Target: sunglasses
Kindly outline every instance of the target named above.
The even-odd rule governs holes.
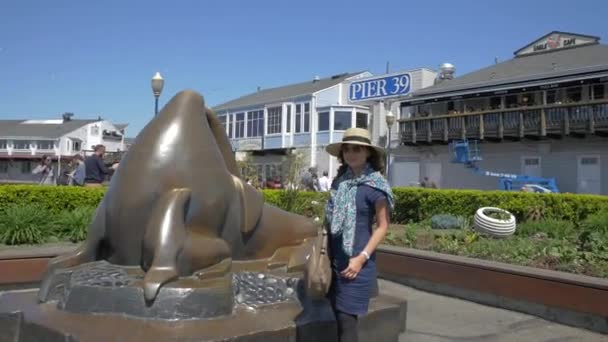
[[[343,144],[345,145],[342,145],[341,149],[343,153],[351,152],[351,151],[355,153],[359,153],[363,151],[365,147],[364,146],[348,144]]]

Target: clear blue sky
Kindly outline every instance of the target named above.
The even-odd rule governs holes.
[[[0,5],[0,119],[57,118],[64,112],[74,112],[77,118],[94,118],[98,115],[118,123],[130,123],[127,136],[135,136],[153,116],[153,100],[149,79],[159,70],[166,80],[161,105],[177,92],[189,88],[203,93],[208,105],[212,106],[255,91],[257,86],[268,88],[312,79],[314,75],[327,76],[343,72],[368,70],[375,74],[384,73],[386,61],[390,61],[392,71],[425,66],[433,68],[446,61],[456,65],[458,75],[492,64],[495,56],[502,60],[511,58],[512,52],[553,29],[600,36],[608,42],[608,1],[541,1],[521,0],[499,1],[404,1],[317,1],[230,1],[127,1],[1,0]]]

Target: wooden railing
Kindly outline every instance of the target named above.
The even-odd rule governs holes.
[[[453,139],[463,139],[467,138],[495,140],[533,138],[537,139],[543,137],[592,134],[603,135],[608,135],[608,100],[594,101],[555,105],[535,106],[447,115],[433,116],[399,120],[402,143],[408,145],[423,143],[446,143]]]

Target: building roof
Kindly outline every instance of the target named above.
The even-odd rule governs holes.
[[[98,121],[98,120],[73,119],[68,121],[58,120],[0,120],[0,138],[30,138],[53,139],[57,139],[85,125]]]
[[[216,111],[226,110],[252,106],[268,104],[302,96],[311,95],[316,92],[336,85],[351,77],[361,74],[362,72],[355,73],[346,73],[332,76],[314,81],[312,80],[305,82],[274,88],[263,89],[254,93],[232,100],[212,108]]]
[[[497,86],[516,83],[521,83],[534,80],[548,80],[561,77],[581,74],[608,71],[608,45],[593,44],[587,45],[516,57],[507,61],[478,70],[450,80],[445,80],[435,85],[419,90],[412,95],[414,99],[422,97],[435,96],[445,96],[452,92],[468,90],[474,92]]]
[[[552,36],[557,35],[563,35],[571,37],[576,37],[590,40],[584,44],[595,43],[600,40],[600,37],[569,32],[559,31],[553,31],[539,38],[535,41],[517,50],[513,54],[516,56],[520,55],[525,50],[529,47],[534,45]]]
[[[114,124],[114,126],[115,126],[117,130],[122,130],[126,128],[129,124],[125,123],[121,123],[119,124]]]

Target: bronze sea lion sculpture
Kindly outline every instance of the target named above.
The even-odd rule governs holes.
[[[269,258],[281,247],[298,245],[318,232],[312,221],[302,216],[289,213],[264,203],[261,193],[241,181],[235,160],[223,127],[213,112],[205,106],[203,97],[192,91],[184,91],[177,94],[141,132],[122,161],[90,225],[86,241],[75,252],[57,257],[50,262],[39,292],[39,299],[44,301],[50,289],[50,277],[55,270],[102,259],[117,265],[140,265],[146,273],[143,282],[145,299],[149,301],[154,300],[161,286],[169,281],[234,260],[253,260]]]

